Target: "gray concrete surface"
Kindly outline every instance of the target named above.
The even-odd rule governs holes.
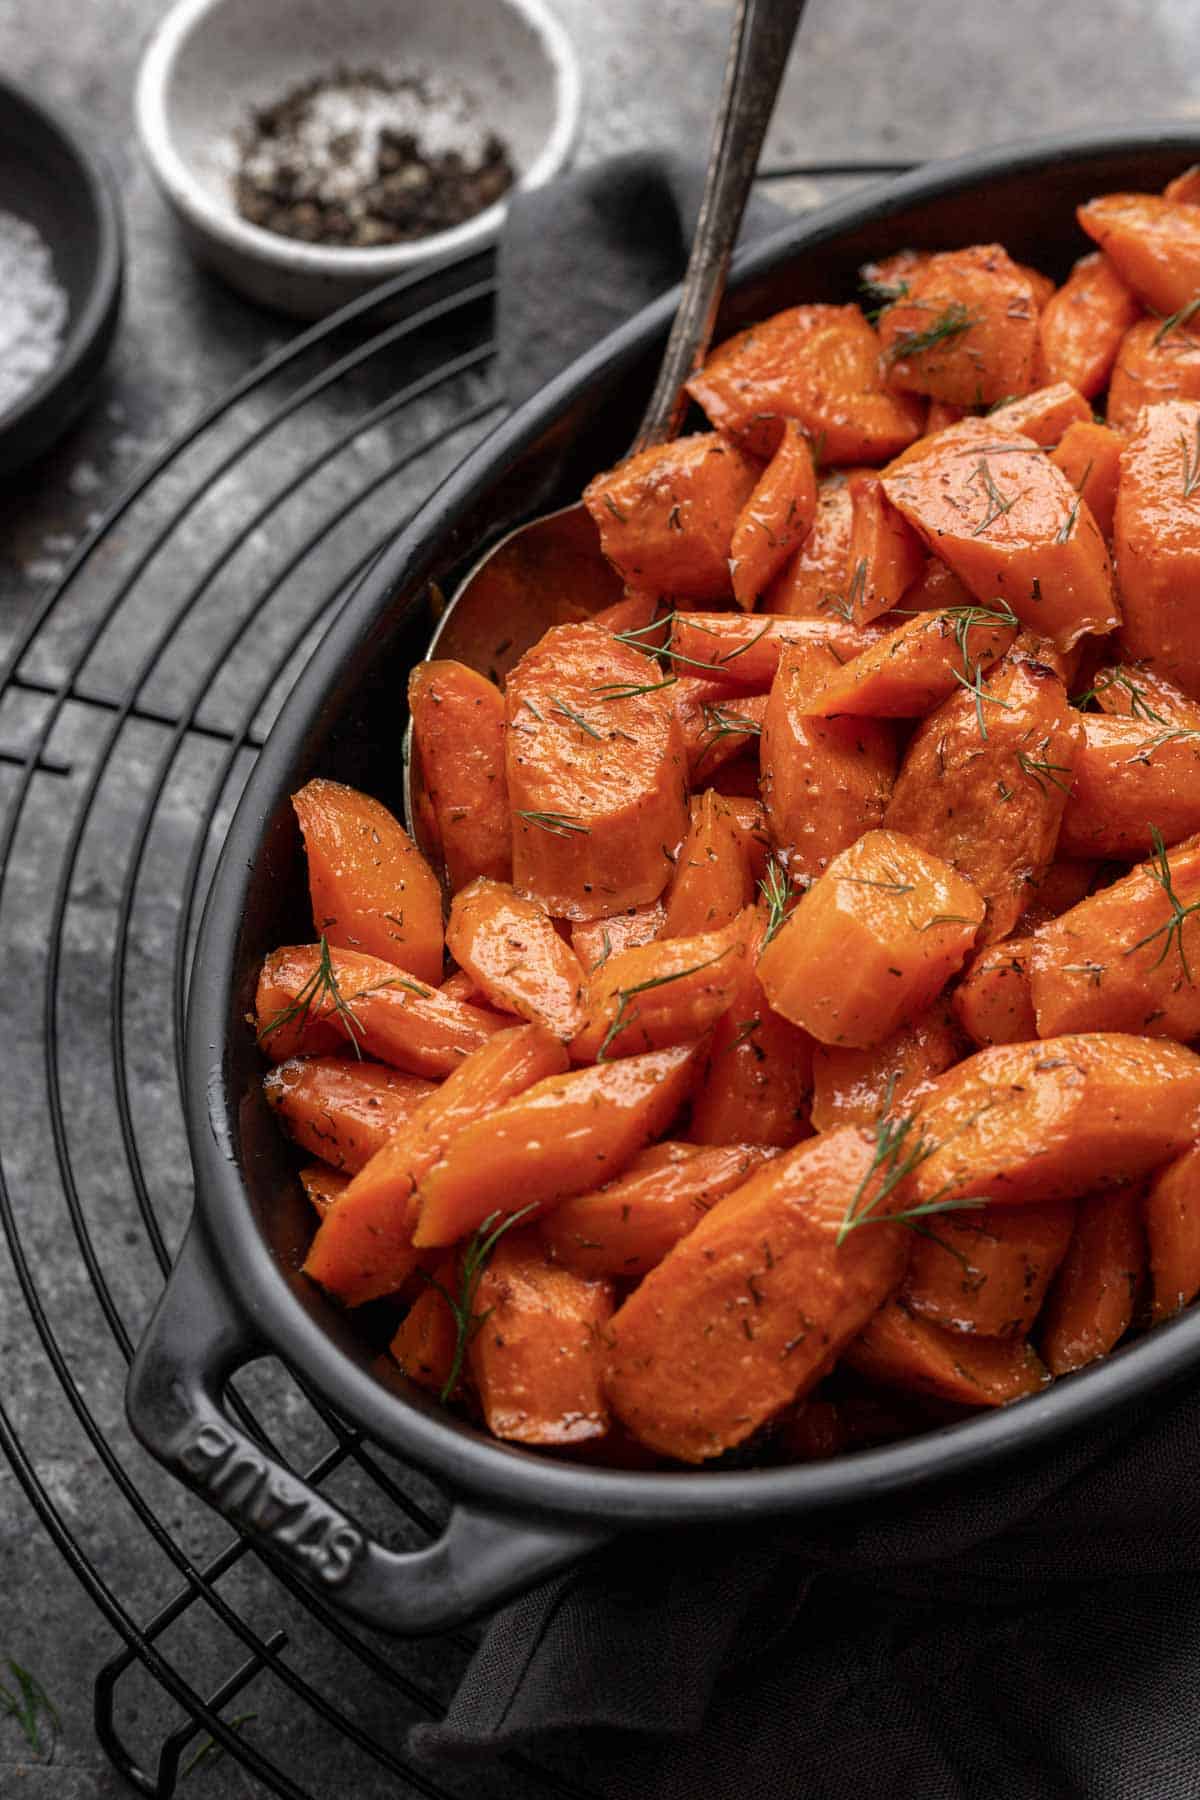
[[[116,1136],[106,1028],[114,911],[143,781],[161,749],[161,730],[147,723],[126,734],[72,880],[60,1018],[71,1146],[82,1175],[78,1212],[110,1291],[117,1333],[100,1310],[52,1169],[41,1060],[42,922],[78,786],[41,777],[22,827],[5,904],[4,1081],[0,1086],[0,1152],[36,1290],[82,1400],[117,1458],[188,1555],[203,1559],[226,1535],[141,1457],[122,1426],[120,1331],[135,1337],[161,1284]],[[857,0],[814,0],[768,147],[773,160],[935,155],[1069,125],[1200,114],[1200,45],[1189,0],[1010,0],[1003,6],[920,0],[900,9]],[[148,454],[226,384],[287,337],[290,327],[229,295],[190,265],[138,159],[130,128],[130,88],[140,45],[160,8],[151,0],[0,0],[0,71],[36,86],[77,113],[115,165],[128,228],[129,291],[119,345],[93,414],[48,462],[0,496],[0,651],[8,644],[88,523]],[[52,1753],[34,1754],[14,1721],[0,1714],[0,1800],[111,1800],[130,1791],[111,1771],[91,1732],[92,1681],[119,1641],[40,1528],[15,1479],[0,1462],[0,1686],[10,1657],[41,1679],[61,1718]],[[582,55],[588,92],[583,158],[650,142],[702,144],[727,29],[725,0],[553,0]],[[132,1618],[143,1623],[179,1584],[79,1429],[59,1377],[38,1345],[11,1259],[0,1248],[0,1397],[63,1521]],[[163,1005],[178,872],[211,771],[214,740],[195,740],[176,770],[158,812],[135,916],[135,970],[145,993],[131,1001],[130,1089],[146,1176],[170,1248],[186,1216],[187,1192]],[[404,1721],[417,1714],[312,1628],[301,1610],[251,1565],[233,1570],[221,1589],[257,1627],[289,1631],[288,1659],[400,1754]],[[312,1713],[294,1705],[280,1686],[255,1683],[228,1713],[253,1713],[244,1730],[324,1800],[413,1792],[402,1777],[350,1756]],[[196,1608],[163,1636],[163,1652],[203,1690],[221,1682],[238,1660],[232,1640]],[[118,1714],[127,1741],[146,1762],[180,1715],[142,1673],[121,1683]],[[159,704],[177,705],[223,624],[216,603],[154,673]],[[460,1645],[381,1649],[398,1675],[447,1694],[466,1654]],[[316,1454],[327,1440],[305,1403],[265,1372],[260,1390],[297,1445]],[[182,1789],[222,1800],[263,1790],[231,1762],[204,1761]],[[84,770],[95,750],[98,714],[77,706],[54,737],[58,753]],[[78,640],[83,618],[60,617],[38,646],[41,671],[54,677]],[[120,686],[130,631],[90,664],[95,691]],[[18,742],[40,704],[28,695],[15,712],[0,713],[0,742]],[[217,728],[239,716],[237,672],[206,705]],[[199,526],[175,550],[177,581],[205,554],[208,528]],[[464,1785],[495,1800],[531,1789],[500,1773]],[[344,395],[307,415],[306,433],[337,427]],[[231,529],[246,493],[218,497],[212,529]],[[821,199],[820,184],[796,182],[788,197],[799,206]],[[361,445],[359,479],[380,446]],[[412,500],[429,472],[413,477],[402,498]],[[466,439],[441,446],[443,467]]]

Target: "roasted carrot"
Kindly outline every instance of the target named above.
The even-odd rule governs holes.
[[[1142,1218],[1143,1194],[1137,1186],[1092,1195],[1080,1202],[1073,1234],[1042,1314],[1039,1336],[1042,1359],[1055,1377],[1081,1367],[1113,1349],[1131,1324],[1136,1297],[1146,1265],[1145,1231]]]
[[[927,1217],[914,1243],[909,1268],[899,1296],[907,1310],[950,1331],[992,1338],[1027,1338],[1051,1283],[1068,1250],[1076,1217],[1075,1201],[1061,1200],[1020,1207],[988,1206]]]
[[[547,1078],[457,1133],[418,1185],[419,1220],[412,1239],[419,1248],[447,1245],[470,1233],[493,1213],[533,1205],[544,1211],[557,1200],[582,1192],[621,1172],[644,1145],[664,1132],[681,1107],[691,1083],[695,1046],[684,1045]]]
[[[927,556],[919,576],[903,595],[898,610],[899,618],[889,614],[875,623],[873,630],[881,633],[885,628],[899,624],[901,619],[915,612],[953,612],[972,603],[972,597],[954,572],[936,556]],[[843,660],[849,659],[843,650]]]
[[[1067,650],[1086,634],[1109,632],[1121,622],[1113,594],[1112,571],[1105,542],[1081,497],[1033,440],[1012,432],[998,438],[988,419],[965,419],[931,441],[924,455],[883,476],[885,492],[935,553],[947,562],[980,603],[993,607],[1003,602],[1023,621]]]
[[[947,1331],[932,1322],[915,1316],[898,1298],[877,1311],[860,1336],[843,1351],[845,1363],[868,1379],[974,1407],[999,1406],[1040,1391],[1051,1377],[1028,1344],[1018,1339],[991,1339]]]
[[[845,610],[854,624],[866,624],[896,606],[905,592],[921,574],[926,560],[920,539],[888,500],[878,475],[858,471],[847,478],[851,502],[851,528],[844,575],[841,586]]]
[[[825,1044],[863,1046],[877,1044],[929,1004],[966,957],[984,917],[984,901],[974,887],[943,862],[895,831],[870,831],[836,857],[799,902],[759,958],[758,973],[770,1005]]]
[[[514,887],[556,915],[574,919],[605,917],[655,899],[665,886],[688,822],[684,748],[669,689],[654,663],[591,624],[552,629],[522,659],[508,680],[508,791],[514,811]]]
[[[592,615],[592,622],[616,635],[635,634],[638,643],[648,649],[656,636],[647,629],[660,615],[660,597],[655,589],[627,588],[622,599]]]
[[[654,1267],[724,1194],[743,1184],[769,1154],[761,1147],[731,1143],[714,1146],[667,1141],[640,1151],[622,1175],[596,1190],[561,1201],[536,1229],[549,1258],[583,1276],[634,1278]]]
[[[431,983],[441,980],[443,960],[441,891],[436,877],[402,826],[378,801],[342,784],[316,778],[291,797],[304,839],[315,929],[333,947],[366,952]]]
[[[1050,459],[1064,475],[1076,493],[1080,494],[1104,536],[1110,538],[1112,531],[1123,439],[1114,429],[1090,420],[1069,424],[1050,453]]]
[[[705,684],[709,692],[693,694],[691,706],[677,704],[686,753],[689,781],[694,786],[710,781],[717,771],[749,749],[757,748],[768,696],[747,694],[741,689],[730,690],[724,683]],[[685,678],[677,683],[674,691],[679,702],[684,700],[686,690],[694,685]]]
[[[1008,432],[1019,433],[1052,451],[1073,424],[1092,422],[1092,410],[1083,394],[1067,380],[1060,380],[1037,388],[1028,394],[996,407],[989,412],[987,421],[1002,442]]]
[[[536,1233],[517,1230],[500,1239],[481,1277],[478,1294],[483,1322],[472,1338],[467,1357],[487,1425],[495,1437],[521,1443],[551,1446],[573,1445],[603,1436],[609,1421],[600,1381],[603,1333],[613,1311],[612,1289],[607,1281],[589,1279],[547,1262]]]
[[[988,244],[932,255],[907,277],[906,292],[883,312],[878,325],[882,352],[892,386],[963,406],[987,404],[1027,392],[1033,386],[1038,314],[1033,285],[1000,245]]]
[[[1200,1293],[1200,1147],[1194,1145],[1158,1172],[1149,1185],[1145,1198],[1144,1217],[1152,1291],[1152,1317],[1155,1324],[1173,1316]]]
[[[323,1163],[306,1166],[298,1172],[298,1178],[306,1196],[320,1217],[324,1217],[349,1183],[350,1176]]]
[[[811,1389],[904,1274],[909,1234],[881,1214],[846,1232],[847,1217],[881,1199],[875,1140],[869,1133],[848,1129],[811,1140],[778,1157],[718,1203],[641,1283],[610,1321],[605,1387],[614,1412],[640,1441],[683,1461],[698,1463],[724,1452]]]
[[[630,908],[601,920],[574,922],[571,928],[572,946],[586,973],[590,973],[614,953],[654,941],[661,933],[666,917],[666,907],[661,899],[641,906]]]
[[[1089,400],[1105,388],[1123,335],[1140,315],[1137,302],[1110,262],[1101,253],[1092,253],[1076,263],[1066,283],[1042,306],[1038,326],[1040,372],[1048,382],[1067,381]]]
[[[1009,937],[985,946],[967,966],[952,998],[954,1014],[974,1044],[982,1048],[992,1045],[1025,1042],[1038,1036],[1030,977],[1032,939],[1028,937]]]
[[[829,618],[841,615],[847,624],[854,625],[844,593],[852,523],[852,497],[848,479],[855,470],[830,471],[819,478],[813,523],[803,542],[767,588],[760,601],[763,613],[799,618]]]
[[[728,925],[687,936],[663,937],[650,944],[615,953],[593,971],[588,980],[585,1023],[569,1048],[576,1063],[624,1057],[698,1040],[729,1006],[747,962],[755,927],[754,909],[746,906]]]
[[[730,613],[676,613],[672,626],[670,652],[681,677],[695,671],[732,689],[739,687],[751,692],[769,690],[785,646],[829,645],[832,655],[844,663],[884,636],[879,626],[859,627],[843,619],[840,613],[831,611],[818,618],[793,618],[777,615]]]
[[[1200,165],[1192,164],[1163,188],[1163,197],[1169,201],[1195,204],[1200,201]]]
[[[1117,1032],[1058,1036],[1042,1042],[997,1046],[976,1053],[941,1077],[919,1109],[920,1130],[929,1152],[912,1174],[912,1190],[918,1202],[986,1195],[998,1204],[1026,1204],[1079,1196],[1102,1186],[1140,1179],[1191,1143],[1200,1124],[1200,1058],[1180,1045]]]
[[[1092,678],[1088,695],[1105,714],[1138,721],[1148,726],[1187,731],[1200,731],[1200,701],[1188,695],[1149,665],[1142,663],[1107,663]]]
[[[761,466],[716,432],[679,439],[640,451],[590,483],[583,500],[599,531],[603,551],[627,584],[702,601],[718,600],[732,592],[729,562],[734,529],[758,482]]]
[[[337,1057],[314,1057],[289,1060],[272,1068],[264,1078],[264,1094],[294,1141],[336,1169],[357,1172],[435,1090],[433,1082],[380,1064]]]
[[[1050,920],[1059,917],[1090,894],[1100,865],[1090,860],[1056,857],[1044,874],[1034,885],[1034,895],[1022,916],[1022,931],[1029,933]]]
[[[1200,733],[1193,728],[1164,727],[1129,718],[1094,715],[1083,718],[1083,742],[1074,764],[1071,791],[1063,814],[1059,844],[1064,853],[1073,856],[1127,859],[1145,856],[1153,847],[1155,828],[1169,846],[1200,830]]]
[[[1144,658],[1155,670],[1194,697],[1200,698],[1200,622],[1193,600],[1200,569],[1200,403],[1178,402],[1147,406],[1123,454],[1113,531],[1113,549],[1123,616],[1122,645],[1126,659]]]
[[[400,1132],[394,1135],[354,1178],[320,1227],[305,1262],[305,1272],[350,1306],[396,1291],[420,1260],[411,1242],[416,1218],[414,1197],[425,1174],[436,1164],[458,1133],[491,1114],[547,1076],[564,1071],[567,1059],[562,1044],[541,1026],[523,1025],[499,1033],[455,1070]]]
[[[922,717],[950,695],[957,694],[1010,648],[1016,635],[1015,617],[973,604],[949,613],[920,612],[849,662],[841,663],[825,644],[808,647],[793,646],[788,655],[796,674],[792,687],[793,703],[812,716],[854,715],[871,718]]]
[[[735,822],[756,884],[761,884],[766,875],[771,846],[765,810],[757,797],[742,797],[722,793],[722,797]]]
[[[819,450],[821,462],[836,465],[884,461],[913,440],[922,428],[923,408],[909,396],[887,392],[880,377],[880,340],[857,306],[810,305],[787,309],[721,343],[686,385],[714,426],[757,456],[771,456],[779,444],[785,420],[795,419]]]
[[[931,1089],[936,1078],[957,1062],[968,1047],[945,1001],[941,999],[873,1047],[861,1048],[817,1044],[812,1053],[812,1124],[820,1132],[846,1125],[873,1126],[879,1118],[910,1112]]]
[[[555,929],[548,915],[536,904],[517,895],[509,885],[481,878],[460,889],[453,899],[447,929],[447,945],[452,956],[477,983],[485,998],[498,1008],[544,1026],[566,1042],[581,1028],[584,1017],[584,971],[576,954]]]
[[[759,595],[808,534],[814,518],[817,495],[816,478],[810,444],[797,420],[786,420],[778,448],[738,516],[730,545],[730,574],[735,598],[744,609],[752,610]]]
[[[755,887],[746,840],[728,803],[712,790],[707,790],[692,803],[692,822],[677,859],[666,900],[666,916],[661,934],[665,937],[687,937],[728,926],[755,897]]]
[[[457,1255],[448,1255],[432,1269],[429,1285],[416,1297],[391,1341],[390,1352],[406,1375],[421,1386],[440,1394],[452,1377],[458,1336],[456,1323],[448,1296],[457,1295],[459,1284],[459,1270]]]
[[[1200,287],[1200,208],[1144,193],[1110,193],[1077,208],[1077,218],[1084,231],[1095,241],[1121,278],[1144,305],[1164,318],[1184,309]]]
[[[1188,330],[1174,329],[1164,332],[1163,322],[1148,318],[1132,325],[1123,338],[1112,373],[1106,409],[1108,425],[1119,433],[1131,433],[1136,429],[1143,407],[1169,401],[1193,402],[1200,399],[1200,342]]]
[[[512,874],[511,827],[505,775],[505,710],[503,696],[496,684],[460,662],[442,660],[418,663],[409,678],[409,705],[412,718],[414,754],[430,806],[451,890],[480,875],[506,881]]]

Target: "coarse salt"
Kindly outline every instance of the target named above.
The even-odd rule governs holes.
[[[8,413],[53,366],[61,353],[68,314],[68,295],[55,278],[50,250],[32,223],[0,209],[0,417]]]

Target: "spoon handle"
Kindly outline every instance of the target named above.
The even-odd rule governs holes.
[[[682,386],[706,355],[725,286],[733,248],[757,168],[759,156],[805,0],[736,0],[732,33],[718,115],[710,152],[703,196],[679,305],[654,390],[630,453],[662,443],[676,434],[687,403]]]

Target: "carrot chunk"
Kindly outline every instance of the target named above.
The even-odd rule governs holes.
[[[443,967],[442,898],[438,880],[400,823],[379,802],[343,784],[315,778],[291,798],[304,837],[315,929],[331,946],[366,952],[431,983],[440,981]]]
[[[1141,659],[1192,696],[1200,699],[1200,617],[1193,601],[1200,574],[1200,403],[1177,402],[1152,405],[1145,410],[1122,458],[1113,534],[1114,558],[1124,620],[1122,643],[1126,658]]]
[[[1016,635],[1015,617],[971,604],[953,613],[924,612],[908,620],[849,662],[839,663],[825,645],[791,649],[792,664],[803,673],[794,685],[795,702],[814,716],[850,715],[879,718],[922,717],[1009,650]]]
[[[847,565],[853,519],[850,470],[831,472],[819,478],[813,524],[800,547],[769,584],[762,597],[761,610],[765,613],[797,618],[831,618],[841,616],[849,623],[853,623],[845,593]]]
[[[1152,1319],[1156,1323],[1166,1320],[1191,1302],[1200,1292],[1200,1147],[1194,1145],[1158,1173],[1150,1184],[1145,1198],[1144,1216],[1152,1290]]]
[[[1088,696],[1105,714],[1138,721],[1165,729],[1200,730],[1200,701],[1188,695],[1149,665],[1142,663],[1108,663],[1095,673]]]
[[[777,1158],[718,1203],[642,1281],[610,1321],[605,1387],[614,1412],[641,1442],[688,1463],[700,1463],[739,1443],[813,1387],[899,1281],[908,1255],[908,1232],[881,1215],[846,1233],[847,1216],[879,1199],[873,1135],[849,1129],[811,1140]]]
[[[723,683],[695,683],[684,677],[673,689],[685,747],[689,780],[693,786],[710,781],[717,772],[754,744],[760,734],[767,701],[766,695],[752,695]]]
[[[1200,903],[1200,839],[1194,838],[1160,853],[1035,932],[1031,956],[1031,988],[1041,1036],[1068,1031],[1139,1031],[1151,1036],[1187,1040],[1200,1033],[1200,912],[1194,910]]]
[[[1081,1195],[1099,1187],[1139,1179],[1193,1142],[1200,1119],[1200,1058],[1183,1046],[1118,1032],[1059,1036],[1042,1042],[997,1046],[977,1052],[941,1077],[920,1109],[920,1127],[931,1150],[912,1176],[913,1196],[918,1202],[986,1195],[998,1204],[1029,1204]]]
[[[1075,492],[1080,494],[1104,536],[1110,538],[1112,531],[1123,441],[1117,432],[1104,425],[1090,421],[1070,423],[1050,453],[1051,460],[1064,475]]]
[[[749,957],[749,944],[755,927],[755,911],[748,906],[727,925],[685,937],[663,937],[653,943],[614,954],[592,972],[588,982],[585,1023],[569,1048],[577,1063],[623,1057],[698,1039],[728,1007]]]
[[[337,1169],[357,1172],[435,1090],[432,1082],[382,1065],[329,1056],[289,1060],[272,1068],[264,1078],[264,1094],[295,1142]]]
[[[808,305],[783,311],[721,343],[686,385],[713,425],[757,456],[771,456],[779,444],[785,420],[795,419],[819,450],[821,462],[832,465],[884,461],[913,440],[922,428],[923,408],[909,396],[887,392],[880,377],[878,337],[857,306]]]
[[[418,1295],[402,1321],[390,1344],[391,1353],[408,1378],[440,1395],[452,1378],[458,1336],[456,1323],[447,1295],[457,1295],[459,1283],[458,1258],[452,1255],[442,1259],[433,1272],[431,1284]]]
[[[692,803],[692,822],[677,860],[667,897],[663,937],[686,937],[728,926],[754,898],[755,890],[746,840],[727,801],[708,789]]]
[[[653,942],[662,932],[666,916],[665,905],[660,899],[645,905],[628,909],[606,919],[590,921],[576,921],[571,928],[572,946],[585,972],[589,974],[616,952]]]
[[[841,585],[845,606],[853,623],[865,624],[894,607],[923,570],[925,557],[920,540],[887,498],[879,478],[872,473],[856,472],[847,477],[851,501],[851,528],[844,576]]]
[[[1145,856],[1153,847],[1155,828],[1169,846],[1200,830],[1200,733],[1193,728],[1163,727],[1131,718],[1094,715],[1083,717],[1083,743],[1075,762],[1072,790],[1063,813],[1060,846],[1068,856],[1128,858]]]
[[[1137,428],[1142,410],[1149,405],[1170,401],[1193,402],[1200,399],[1200,341],[1187,330],[1174,329],[1164,333],[1163,323],[1150,318],[1132,325],[1122,340],[1113,370],[1107,401],[1107,421],[1119,433],[1131,433]]]
[[[730,571],[735,598],[744,609],[752,610],[759,595],[809,533],[815,513],[817,496],[816,478],[809,441],[797,421],[786,420],[779,446],[739,515],[733,531],[730,549]]]
[[[1067,1252],[1075,1222],[1076,1204],[1069,1199],[1034,1206],[967,1209],[930,1217],[913,1246],[909,1269],[898,1297],[910,1311],[950,1331],[994,1338],[1027,1338],[1051,1282]]]
[[[967,966],[952,999],[955,1017],[978,1047],[1027,1041],[1037,1036],[1037,1022],[1033,1002],[1030,975],[1032,940],[1027,937],[1010,937],[987,945]]]
[[[891,386],[964,406],[987,404],[1028,392],[1033,385],[1038,312],[1032,283],[1000,245],[988,244],[932,255],[907,277],[907,291],[883,312],[878,328]]]
[[[875,1314],[861,1335],[843,1351],[844,1361],[864,1377],[883,1384],[908,1389],[972,1407],[999,1406],[1042,1390],[1050,1377],[1029,1345],[1017,1339],[991,1339],[947,1331],[927,1320],[916,1317],[900,1300],[892,1300]]]
[[[1200,288],[1200,208],[1144,193],[1112,193],[1093,200],[1077,209],[1077,218],[1084,231],[1097,243],[1121,278],[1146,307],[1165,317],[1185,308]]]
[[[933,439],[926,453],[883,477],[888,498],[985,606],[1005,602],[1021,620],[1067,650],[1086,634],[1110,632],[1120,621],[1113,594],[1112,572],[1104,540],[1085,503],[1033,440],[1012,432],[998,439],[989,419],[965,419]]]
[[[562,1044],[540,1026],[521,1025],[499,1033],[466,1060],[433,1092],[405,1127],[395,1133],[355,1177],[323,1222],[309,1250],[304,1271],[350,1306],[396,1291],[420,1260],[411,1242],[416,1218],[414,1198],[420,1182],[459,1132],[492,1113],[546,1077],[564,1071],[567,1059]]]
[[[951,612],[972,603],[972,597],[952,570],[936,556],[927,556],[920,574],[902,597],[899,613],[904,616],[917,612]],[[874,623],[874,630],[878,632],[890,625],[894,626],[899,620],[890,615]],[[843,660],[849,659],[843,650]]]
[[[895,831],[870,831],[836,858],[802,898],[759,958],[758,973],[770,1005],[824,1044],[875,1045],[929,1004],[966,957],[984,917],[984,901],[975,888],[945,863]]]
[[[886,828],[901,832],[974,882],[989,908],[983,942],[1008,936],[1053,857],[1083,730],[1079,715],[1069,705],[1062,683],[1045,664],[1013,654],[984,683],[977,671],[918,728],[902,765],[885,817]]]
[[[1092,1196],[1080,1201],[1073,1235],[1043,1312],[1040,1333],[1040,1352],[1051,1373],[1057,1376],[1082,1367],[1113,1349],[1131,1324],[1136,1296],[1146,1265],[1146,1245],[1142,1214],[1143,1195],[1138,1187],[1130,1187]]]
[[[583,501],[599,529],[603,552],[628,584],[702,601],[721,599],[732,592],[729,563],[734,528],[759,479],[760,466],[715,432],[678,439],[641,451],[595,479],[586,488]]]
[[[563,1200],[537,1225],[538,1234],[549,1258],[583,1276],[634,1278],[654,1267],[724,1194],[743,1184],[768,1155],[761,1147],[731,1143],[718,1146],[665,1142],[640,1151],[622,1175],[599,1189]]]
[[[931,1089],[936,1078],[958,1061],[967,1047],[945,1001],[941,1000],[875,1045],[865,1048],[817,1044],[813,1052],[812,1122],[816,1130],[825,1131],[852,1124],[872,1127],[879,1118],[909,1112]]]
[[[670,651],[681,678],[694,668],[732,689],[739,687],[749,691],[769,689],[778,668],[781,654],[786,647],[828,645],[832,655],[843,662],[857,655],[884,635],[878,626],[858,627],[832,612],[819,618],[795,618],[778,615],[727,613],[678,613],[673,620]]]
[[[601,1340],[613,1308],[612,1288],[605,1280],[591,1280],[548,1262],[535,1233],[517,1230],[500,1239],[479,1283],[479,1299],[484,1322],[471,1341],[467,1357],[488,1428],[500,1439],[535,1445],[566,1446],[602,1437],[608,1428],[608,1414],[601,1386]]]
[[[499,1008],[543,1025],[566,1042],[581,1028],[584,1015],[583,993],[584,971],[576,955],[538,905],[517,895],[509,885],[481,878],[455,894],[447,927],[447,945],[453,957],[478,985],[485,997]]]
[[[419,1220],[412,1239],[419,1248],[447,1246],[469,1233],[495,1211],[535,1205],[544,1210],[557,1200],[585,1191],[622,1170],[645,1144],[665,1131],[687,1096],[696,1047],[687,1045],[606,1062],[596,1067],[549,1077],[459,1132],[418,1185]]]
[[[1060,380],[997,407],[989,413],[987,422],[997,433],[1001,442],[1010,431],[1021,434],[1051,450],[1074,423],[1092,422],[1092,410],[1082,393],[1067,381]]]
[[[506,881],[512,875],[511,826],[505,772],[505,707],[500,688],[473,669],[451,659],[418,663],[409,677],[409,705],[412,717],[414,756],[420,765],[421,781],[429,801],[451,892],[480,875]]]
[[[507,786],[514,811],[514,887],[555,915],[577,920],[604,917],[658,898],[672,870],[672,859],[688,826],[684,746],[669,692],[653,663],[591,624],[552,628],[522,659],[508,680]]]
[[[297,1173],[305,1195],[320,1217],[324,1217],[349,1183],[350,1176],[323,1163],[306,1166]]]
[[[1101,253],[1095,252],[1077,262],[1067,280],[1041,309],[1038,326],[1040,370],[1048,382],[1068,382],[1088,400],[1106,388],[1122,337],[1140,316],[1137,302],[1113,266]]]

